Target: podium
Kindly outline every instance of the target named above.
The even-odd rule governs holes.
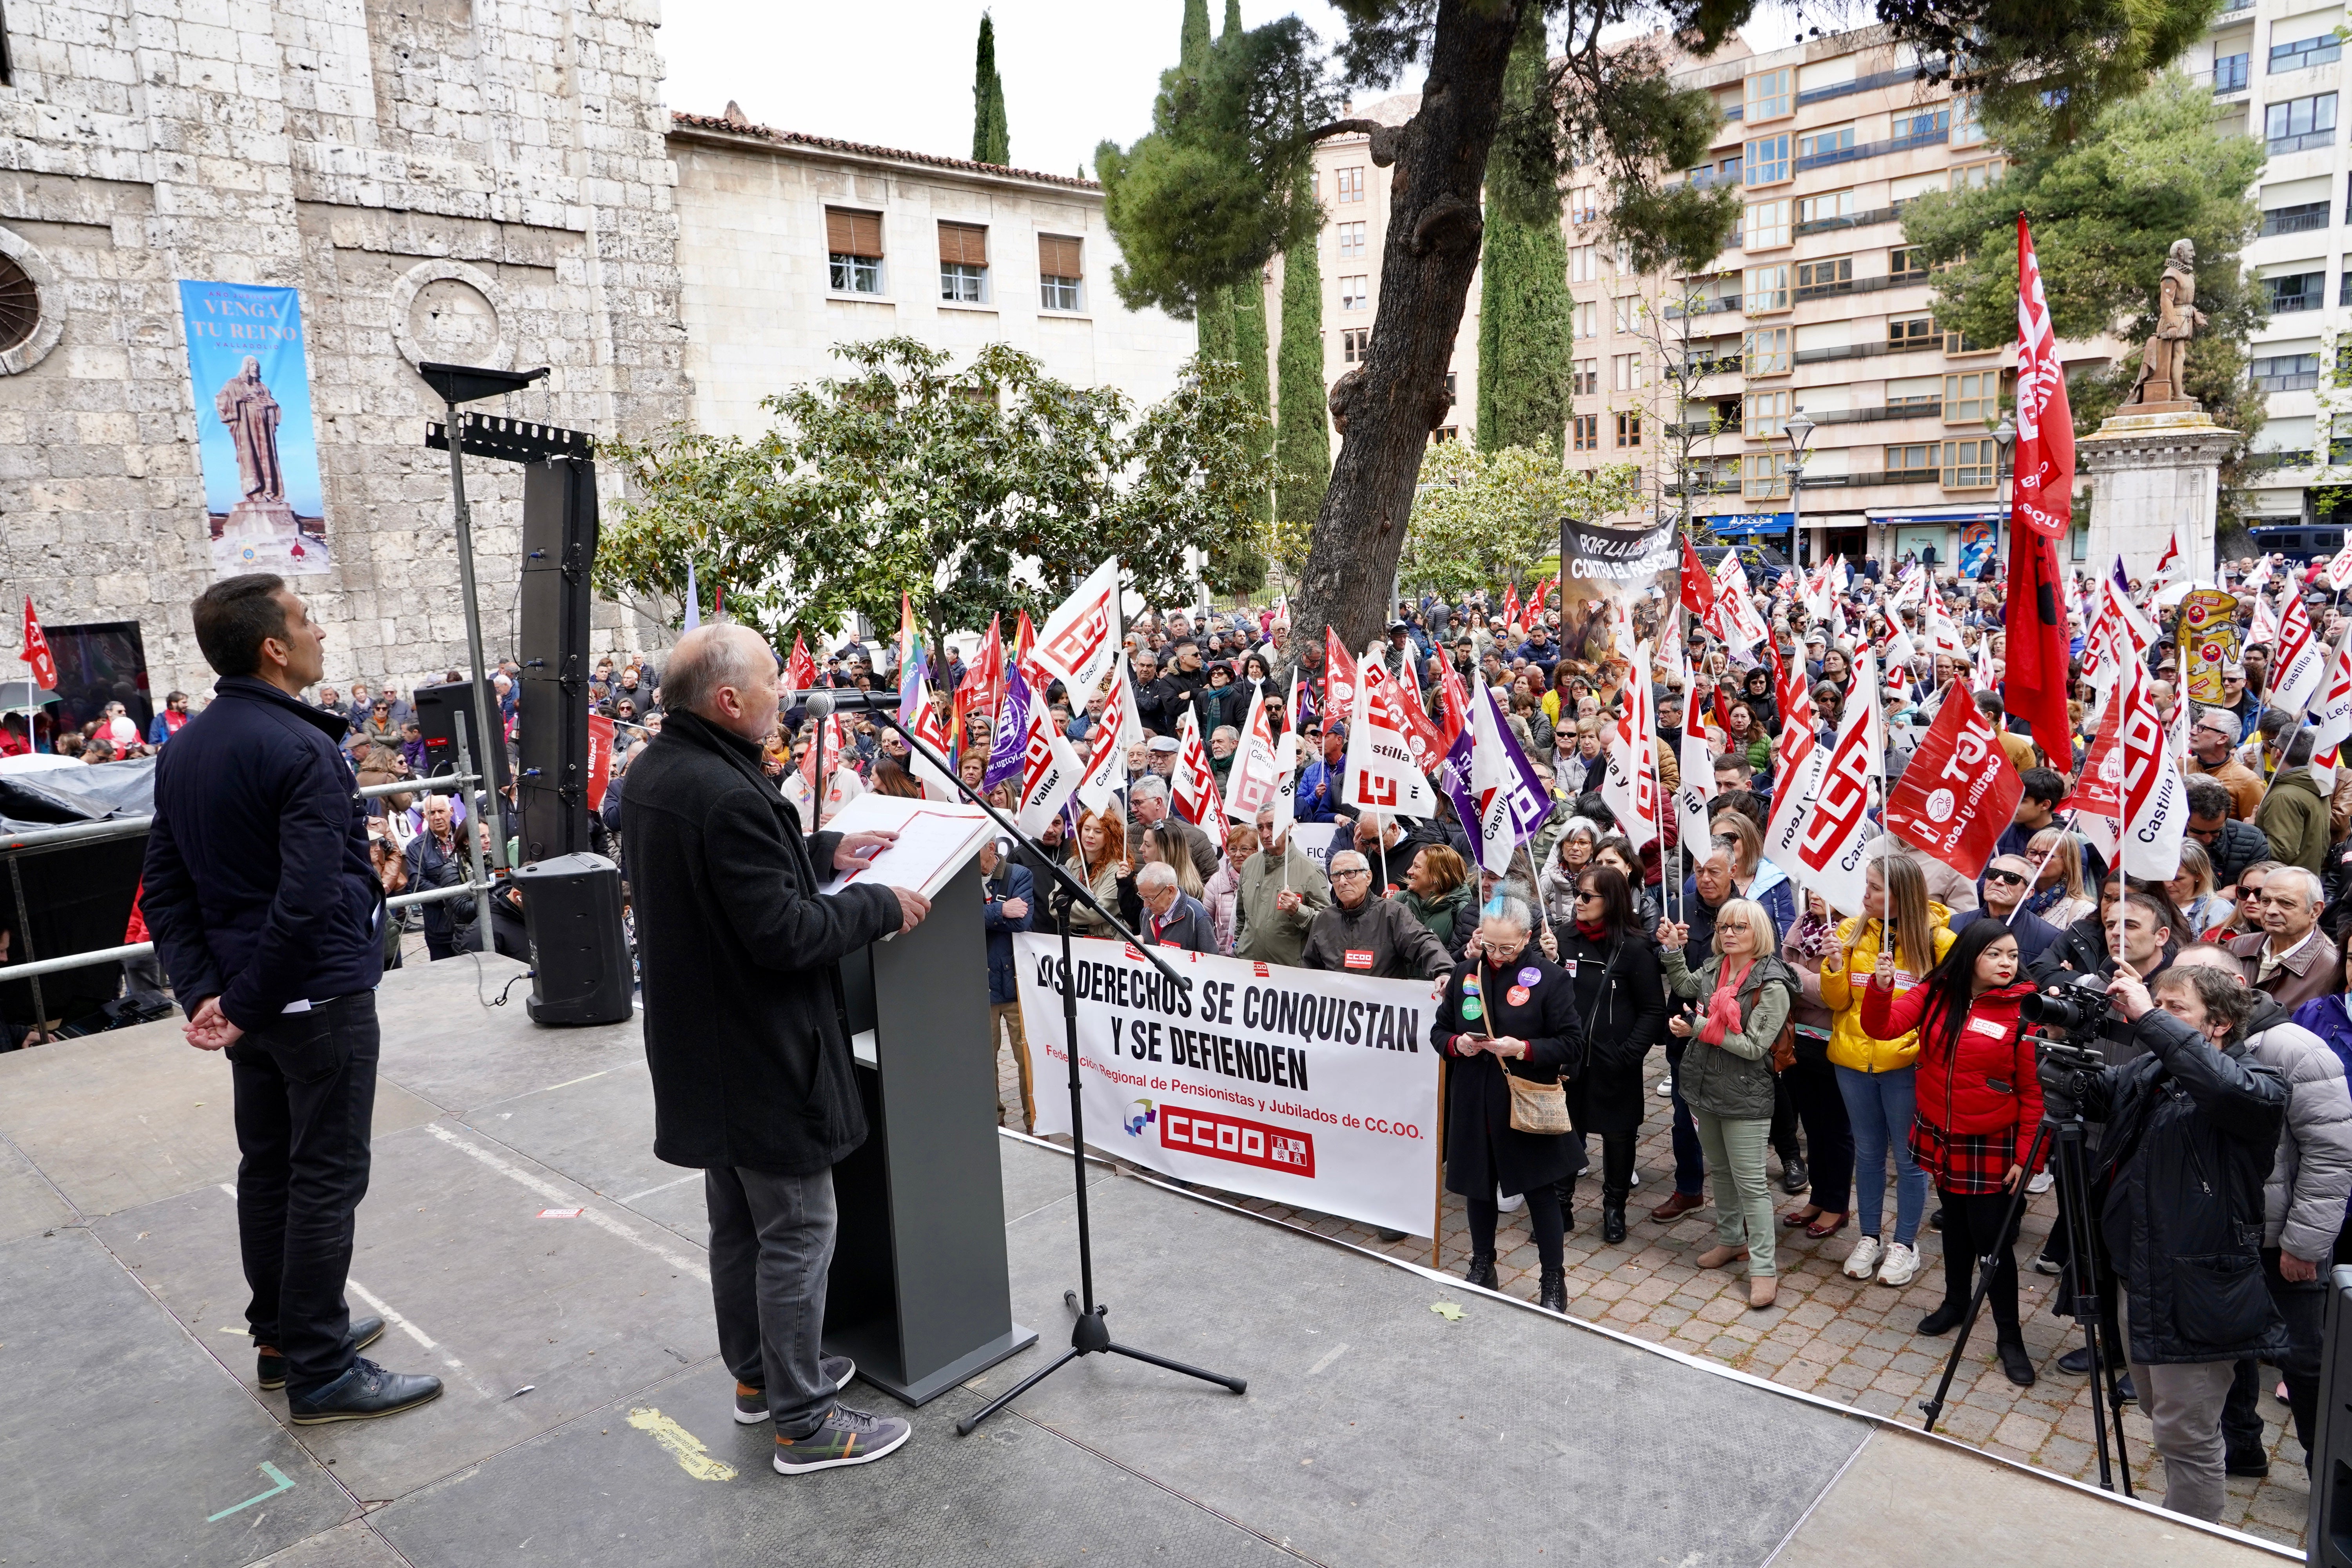
[[[909,1405],[919,1405],[1036,1342],[1037,1334],[1012,1321],[996,1117],[996,1068],[988,1003],[983,900],[977,863],[967,859],[937,892],[930,913],[913,931],[872,944],[841,964],[861,1097],[869,1130],[866,1142],[834,1170],[839,1226],[826,1295],[824,1349],[856,1360],[860,1375]]]

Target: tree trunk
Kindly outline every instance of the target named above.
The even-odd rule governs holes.
[[[1290,652],[1311,671],[1320,670],[1328,625],[1352,651],[1377,638],[1391,609],[1388,598],[1431,431],[1443,423],[1447,406],[1444,380],[1481,248],[1481,185],[1499,116],[1502,82],[1523,6],[1490,0],[1439,0],[1432,58],[1420,110],[1397,136],[1379,310],[1375,316],[1370,364],[1342,378],[1331,393],[1332,412],[1342,431],[1341,447],[1315,530],[1292,618]]]

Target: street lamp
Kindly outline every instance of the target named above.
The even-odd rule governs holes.
[[[1990,434],[1997,446],[1996,486],[1996,509],[2005,515],[2010,511],[2005,493],[2007,480],[2013,479],[2011,459],[2013,447],[2017,437],[2017,428],[2009,412],[2003,411],[2000,419]]]
[[[1793,564],[1801,558],[1801,511],[1800,491],[1806,447],[1817,426],[1799,407],[1784,424],[1784,432],[1791,447],[1788,466],[1792,519],[1790,560]]]

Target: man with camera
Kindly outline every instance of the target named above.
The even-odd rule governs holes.
[[[2173,967],[2147,983],[2120,970],[2107,985],[2114,1009],[2132,1028],[2130,1044],[2147,1053],[2106,1068],[2082,1067],[2047,1051],[2038,1072],[2050,1114],[2105,1123],[2092,1167],[2103,1236],[2126,1313],[2127,1359],[2166,1470],[2166,1508],[2189,1517],[2215,1521],[2225,1498],[2225,1446],[2221,1419],[2238,1359],[2285,1354],[2287,1335],[2263,1279],[2263,1183],[2272,1167],[2288,1099],[2284,1080],[2246,1053],[2242,1028],[2252,1010],[2249,994],[2233,977],[2209,967]]]

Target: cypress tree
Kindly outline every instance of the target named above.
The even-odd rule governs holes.
[[[1560,450],[1570,406],[1572,315],[1556,174],[1557,113],[1551,99],[1542,6],[1529,6],[1511,55],[1503,84],[1503,118],[1486,165],[1486,208],[1482,264],[1476,440],[1482,451],[1532,445],[1544,438]]]
[[[979,28],[974,92],[975,107],[972,161],[1002,166],[1009,163],[1009,129],[1003,84],[996,68],[992,18],[985,10]]]
[[[1273,411],[1268,372],[1268,339],[1264,285],[1245,282],[1234,288],[1229,294],[1234,332],[1234,355],[1240,366],[1243,391],[1256,412],[1269,420],[1255,449],[1265,451],[1274,444],[1275,433],[1270,422]],[[1262,521],[1272,517],[1272,494],[1262,497],[1255,513]]]
[[[1318,514],[1328,480],[1331,461],[1321,331],[1321,286],[1318,246],[1306,245],[1285,254],[1276,444],[1279,468],[1276,510],[1281,521],[1310,528]]]
[[[1179,69],[1188,76],[1197,76],[1203,68],[1211,43],[1211,34],[1206,0],[1185,0],[1181,30]]]
[[[1201,355],[1232,362],[1237,359],[1233,303],[1229,291],[1222,287],[1202,291],[1196,311],[1196,341]],[[1212,40],[1207,0],[1185,0],[1180,43],[1179,71],[1186,77],[1197,79],[1205,68]]]

